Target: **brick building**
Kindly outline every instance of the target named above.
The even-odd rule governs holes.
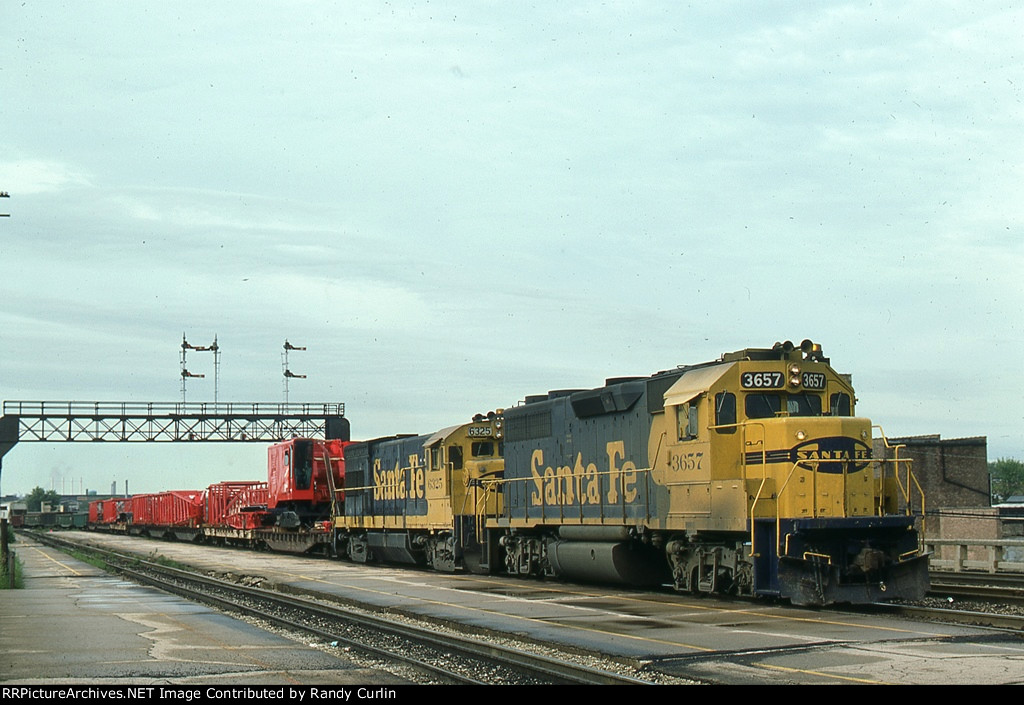
[[[987,454],[987,439],[983,437],[941,439],[939,434],[888,439],[889,449],[879,438],[874,441],[874,455],[879,458],[892,458],[894,454],[891,446],[902,445],[899,456],[913,459],[913,472],[924,494],[926,512],[925,535],[934,538],[954,537],[958,538],[997,539],[1002,538],[1002,529],[998,510],[992,509]]]

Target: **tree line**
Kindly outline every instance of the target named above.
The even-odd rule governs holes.
[[[1001,458],[993,462],[987,463],[991,480],[992,503],[997,504],[1007,501],[1010,497],[1020,496],[1024,497],[1024,462],[1011,458]]]

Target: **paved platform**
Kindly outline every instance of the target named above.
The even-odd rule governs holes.
[[[703,682],[733,684],[1024,684],[1024,642],[1021,635],[969,627],[838,611],[802,609],[764,602],[703,599],[685,595],[462,574],[457,575],[86,532],[61,532],[62,537],[189,565],[205,573],[260,586],[310,594],[371,609],[472,626],[492,635],[516,635],[622,658],[649,661],[666,673]],[[202,606],[112,578],[48,548],[31,551],[20,545],[32,581],[24,591],[0,591],[0,679],[26,679],[122,678],[125,684],[166,676],[174,683],[278,683],[369,683],[374,674],[344,662],[340,656],[279,639]]]
[[[98,568],[23,538],[13,545],[26,577],[24,589],[0,591],[0,681],[7,685],[62,684],[306,685],[401,684],[407,681],[352,662],[344,652],[326,645],[311,645],[267,632],[240,620],[162,592],[113,577]]]

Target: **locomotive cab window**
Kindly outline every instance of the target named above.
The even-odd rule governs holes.
[[[494,455],[494,446],[492,441],[477,441],[472,444],[471,454],[475,457],[489,457]]]
[[[680,405],[676,407],[677,413],[677,417],[678,439],[682,441],[692,440],[696,438],[698,433],[698,406],[694,403]]]
[[[461,470],[463,467],[463,452],[461,446],[453,445],[448,447],[448,458],[453,470]]]
[[[428,464],[431,470],[441,470],[443,466],[443,453],[440,440],[428,449]]]
[[[719,428],[718,433],[732,433],[736,431],[737,416],[736,401],[735,394],[728,392],[721,392],[715,395],[715,425],[726,428]]]
[[[850,396],[845,393],[837,393],[830,396],[830,411],[833,416],[852,416],[851,401]]]
[[[771,418],[777,416],[781,410],[781,400],[778,394],[753,393],[745,396],[745,414],[747,418]]]
[[[747,418],[770,418],[778,416],[822,416],[822,401],[821,396],[807,393],[791,394],[775,394],[753,393],[747,395],[745,399],[745,411]]]
[[[787,397],[787,413],[791,416],[822,416],[822,401],[820,396],[806,393],[792,394]]]

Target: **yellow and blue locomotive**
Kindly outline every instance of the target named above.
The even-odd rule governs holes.
[[[485,484],[499,480],[502,472],[502,420],[499,414],[477,415],[471,423],[450,427],[429,435],[388,437],[349,445],[345,448],[346,480],[344,510],[334,519],[338,552],[358,562],[378,561],[427,565],[439,571],[451,572],[464,567],[477,570],[484,519],[500,512],[501,495],[486,491]]]
[[[834,372],[818,345],[805,340],[798,348],[789,343],[725,354],[715,362],[677,368],[648,377],[612,379],[600,389],[552,392],[505,411],[504,477],[489,488],[501,496],[500,511],[486,520],[491,540],[484,542],[483,565],[515,574],[542,574],[636,584],[672,583],[678,590],[787,598],[797,605],[922,597],[928,586],[927,557],[921,549],[917,528],[923,514],[923,499],[908,467],[873,461],[871,421],[854,415],[855,395],[848,377]]]

